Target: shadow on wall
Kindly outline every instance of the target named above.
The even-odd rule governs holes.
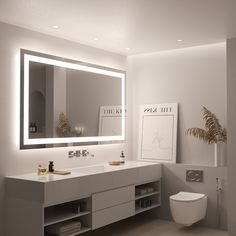
[[[162,206],[160,209],[160,218],[167,220],[172,220],[169,203],[169,196],[177,193],[181,191],[201,193],[205,193],[208,198],[207,213],[206,217],[200,224],[213,228],[217,228],[217,217],[216,219],[217,207],[216,181],[217,176],[222,181],[222,185],[223,189],[221,201],[221,210],[220,208],[221,218],[220,216],[221,221],[220,228],[223,229],[227,229],[226,194],[227,196],[226,175],[226,167],[219,168],[207,166],[198,166],[179,164],[162,164]],[[203,170],[204,174],[203,181],[202,183],[190,182],[186,182],[186,170],[191,169]]]

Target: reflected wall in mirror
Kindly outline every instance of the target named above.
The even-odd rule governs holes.
[[[34,52],[21,49],[21,132],[20,145],[22,149],[29,148],[36,148],[61,146],[65,146],[69,144],[80,145],[100,143],[110,141],[120,141],[124,140],[125,132],[125,72],[97,66],[54,56]],[[116,132],[101,132],[100,122],[101,112],[105,112],[101,107],[115,107],[120,117],[116,128]]]

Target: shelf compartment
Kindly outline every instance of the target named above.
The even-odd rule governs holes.
[[[68,236],[76,236],[83,233],[90,231],[91,231],[91,228],[87,227],[82,227],[81,230],[75,233],[67,235]],[[44,236],[53,236],[53,235],[46,233],[45,232]]]
[[[138,185],[135,186],[135,193],[136,197],[139,197],[147,195],[147,196],[152,193],[155,192],[160,192],[160,180],[158,180],[156,181],[150,182]]]
[[[155,204],[154,204],[148,207],[142,208],[137,208],[135,209],[135,213],[136,215],[143,212],[156,208],[161,206],[159,205],[161,204],[157,203]]]
[[[156,195],[160,194],[160,191],[155,191],[145,194],[141,195],[137,195],[135,196],[135,200],[137,200],[147,197],[154,195]]]
[[[83,217],[90,214],[91,212],[91,206],[90,199],[88,198],[85,198],[73,201],[50,206],[44,208],[44,225],[45,227],[53,224],[59,223],[63,221],[69,220],[74,218]]]
[[[91,213],[90,211],[81,212],[77,213],[65,212],[60,212],[58,211],[57,213],[53,212],[52,213],[47,215],[47,217],[46,217],[44,222],[44,226],[47,226],[57,223],[67,220],[83,216],[87,215]]]
[[[73,221],[77,221],[81,223],[81,229],[74,233],[69,234],[68,236],[75,236],[86,232],[91,230],[91,214],[86,212],[86,214],[78,216],[75,218],[67,220],[62,221],[54,224],[52,225],[58,225],[58,227],[60,227],[61,222],[68,222],[70,224],[69,222]],[[49,225],[44,227],[44,236],[52,236],[50,232],[48,231],[47,227],[52,227]]]

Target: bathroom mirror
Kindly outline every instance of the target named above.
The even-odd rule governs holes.
[[[110,141],[123,141],[125,137],[125,72],[72,60],[59,57],[21,49],[21,130],[20,145],[21,149],[65,146],[72,145],[81,145],[106,143]],[[101,132],[101,117],[105,120],[109,121],[106,127],[105,131]],[[108,129],[117,130],[111,133]],[[107,113],[108,119],[104,119]]]

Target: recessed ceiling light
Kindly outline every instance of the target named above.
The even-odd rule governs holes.
[[[128,51],[131,49],[128,47],[124,48]]]
[[[52,28],[57,29],[59,29],[61,27],[57,25],[53,25]]]
[[[177,42],[183,42],[185,40],[181,39],[178,39]]]
[[[94,41],[98,41],[98,38],[96,37],[95,36]]]

